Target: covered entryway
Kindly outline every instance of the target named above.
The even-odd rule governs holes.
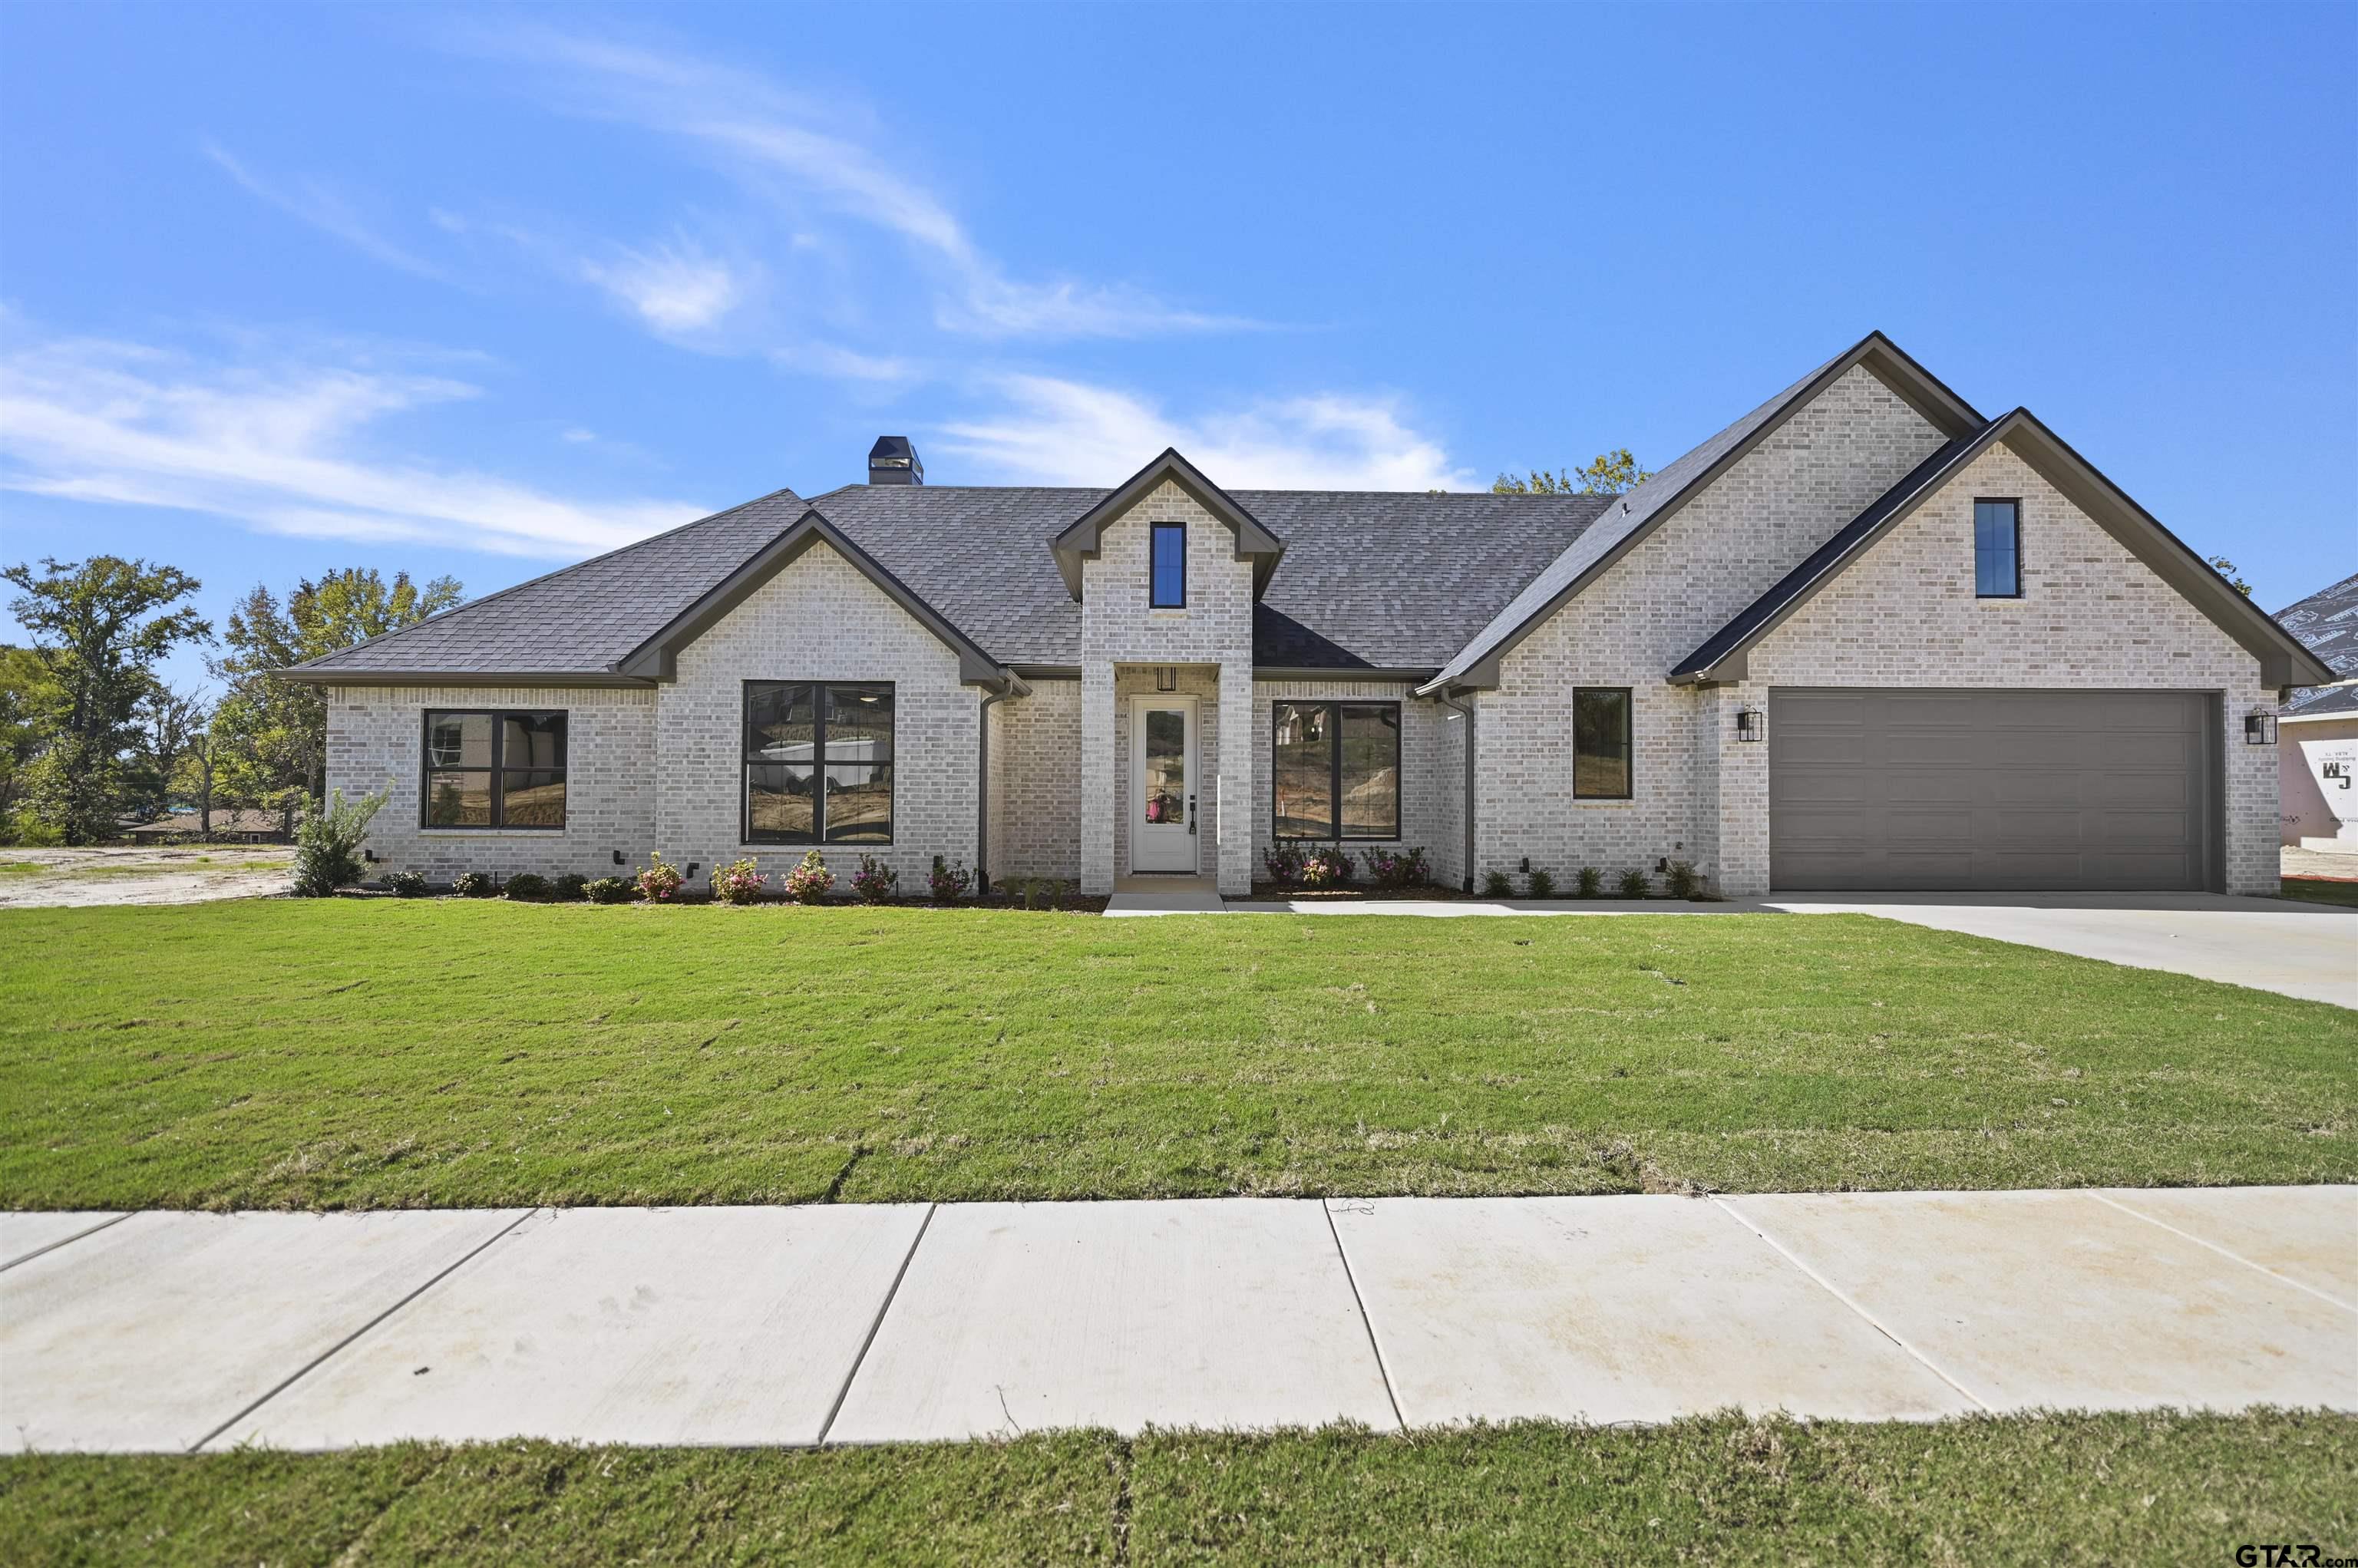
[[[1132,872],[1195,873],[1199,870],[1196,768],[1196,700],[1191,696],[1136,697],[1130,718],[1132,788],[1128,829]]]
[[[2216,881],[2219,770],[2208,694],[2150,690],[1771,688],[1768,704],[1770,883],[1773,890],[2071,891],[2203,891]]]

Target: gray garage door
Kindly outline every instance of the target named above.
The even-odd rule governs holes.
[[[1768,707],[1771,886],[1778,890],[2152,891],[2209,888],[2216,794],[2207,699],[2201,692],[1772,688]]]

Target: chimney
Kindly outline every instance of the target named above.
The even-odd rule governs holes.
[[[925,482],[923,466],[908,438],[897,436],[885,436],[878,438],[870,452],[868,460],[869,482],[872,485],[921,485]]]

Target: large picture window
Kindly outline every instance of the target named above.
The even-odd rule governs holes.
[[[425,712],[421,822],[426,828],[500,828],[562,830],[566,820],[567,771],[567,713],[560,711],[430,710]]]
[[[748,682],[744,687],[743,834],[744,842],[797,844],[890,844],[892,838],[894,687],[888,683],[814,683]]]
[[[1631,691],[1628,688],[1576,687],[1574,694],[1574,793],[1576,799],[1625,799],[1632,797],[1632,745]]]
[[[1396,839],[1400,837],[1401,705],[1395,702],[1274,702],[1272,742],[1273,831],[1276,838],[1291,839]]]

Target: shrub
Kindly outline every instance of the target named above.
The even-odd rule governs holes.
[[[510,900],[523,902],[536,902],[545,900],[550,892],[550,885],[546,878],[535,873],[525,872],[516,874],[508,879],[503,888],[504,895]]]
[[[946,866],[942,857],[935,856],[929,877],[930,894],[936,903],[951,903],[966,894],[972,882],[971,873],[960,863]]]
[[[1624,899],[1644,899],[1650,896],[1650,878],[1643,870],[1632,870],[1623,873],[1618,881],[1618,895]]]
[[[668,902],[676,895],[685,879],[677,867],[666,861],[659,850],[651,854],[650,864],[637,873],[635,880],[640,895],[652,902]]]
[[[423,897],[427,888],[427,879],[423,873],[413,870],[391,871],[384,880],[386,887],[396,895],[405,898]]]
[[[608,876],[593,880],[587,883],[584,891],[590,901],[600,904],[618,904],[630,902],[637,896],[637,888],[633,881],[621,877]]]
[[[490,873],[480,871],[469,871],[460,874],[453,882],[453,891],[461,897],[484,898],[495,896],[501,892],[501,882]]]
[[[297,897],[330,897],[338,888],[358,883],[362,874],[361,850],[370,820],[390,797],[386,791],[346,802],[340,788],[333,792],[327,805],[306,811],[297,828],[293,892]]]
[[[1483,892],[1485,896],[1493,899],[1505,899],[1512,896],[1512,883],[1508,874],[1500,871],[1493,870],[1485,873],[1483,880]]]
[[[715,868],[710,878],[711,892],[716,899],[734,904],[751,904],[761,897],[766,880],[752,858],[744,858]]]
[[[871,855],[863,854],[858,870],[850,879],[850,885],[856,896],[865,903],[882,904],[897,897],[897,872],[889,865]]]
[[[551,885],[551,897],[561,902],[577,902],[583,898],[589,879],[579,873],[567,873],[555,879]]]
[[[834,885],[835,876],[826,865],[820,851],[815,848],[807,852],[795,868],[785,878],[783,886],[786,896],[801,904],[816,904],[822,901]]]
[[[1430,881],[1424,849],[1415,846],[1403,851],[1378,849],[1363,852],[1362,860],[1371,880],[1379,886],[1390,888],[1421,885]]]
[[[1528,875],[1528,896],[1533,899],[1547,899],[1555,895],[1555,884],[1552,873],[1541,869],[1533,869]]]
[[[1578,871],[1576,879],[1578,896],[1592,899],[1601,896],[1602,885],[1602,873],[1597,868],[1584,866]]]
[[[1338,887],[1349,884],[1353,878],[1354,863],[1351,857],[1336,845],[1312,849],[1303,860],[1300,879],[1304,885],[1312,887]]]
[[[1281,885],[1294,885],[1303,880],[1306,854],[1299,845],[1280,843],[1266,849],[1263,853],[1264,866],[1270,880]]]
[[[1666,892],[1673,898],[1691,900],[1697,896],[1700,886],[1698,876],[1693,864],[1682,860],[1670,862],[1665,876]]]

